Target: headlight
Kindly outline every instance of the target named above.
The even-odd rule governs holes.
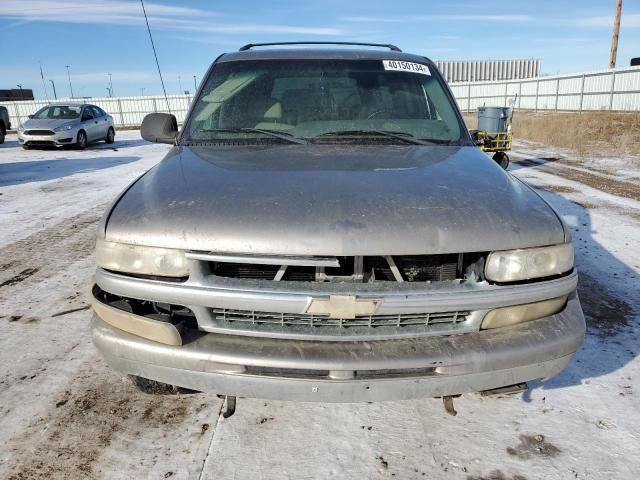
[[[17,131],[19,132],[23,132],[25,129],[23,125],[19,125],[21,126],[18,126]]]
[[[517,250],[490,252],[485,268],[485,276],[487,280],[498,282],[509,282],[550,276],[567,272],[573,268],[574,258],[573,245],[568,243],[558,245]]]
[[[543,301],[494,309],[487,313],[482,322],[481,329],[490,329],[513,325],[530,321],[546,317],[558,313],[564,306],[567,300],[567,296],[564,296]]]
[[[128,273],[150,275],[177,277],[184,277],[188,275],[187,263],[183,251],[181,250],[116,243],[98,239],[96,246],[96,261],[98,266],[104,269]]]
[[[59,132],[71,130],[75,126],[72,124],[66,124],[68,125],[63,125],[54,129],[55,132]]]

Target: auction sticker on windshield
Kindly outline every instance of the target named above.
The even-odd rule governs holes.
[[[427,75],[430,75],[430,70],[426,65],[410,62],[390,60],[383,60],[383,66],[385,70],[405,71]]]

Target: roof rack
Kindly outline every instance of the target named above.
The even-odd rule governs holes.
[[[379,47],[388,48],[393,51],[402,52],[402,50],[396,46],[391,44],[368,43],[350,42],[340,42],[318,41],[303,41],[299,42],[284,42],[262,43],[250,43],[243,46],[238,51],[246,51],[254,47],[288,45],[341,45],[364,46]]]

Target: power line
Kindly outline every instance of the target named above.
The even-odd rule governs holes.
[[[165,98],[167,106],[168,112],[171,113],[171,111],[164,83],[157,55],[155,46],[150,28],[143,0],[140,0],[142,7],[150,39],[158,71],[162,86],[163,91]]]

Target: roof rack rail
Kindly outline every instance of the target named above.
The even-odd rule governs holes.
[[[290,42],[257,43],[250,43],[243,46],[238,51],[245,51],[255,47],[286,45],[341,45],[364,46],[379,47],[388,48],[393,51],[402,52],[402,50],[396,46],[392,44],[367,43],[353,42],[340,42],[318,41],[307,41],[295,42]]]

